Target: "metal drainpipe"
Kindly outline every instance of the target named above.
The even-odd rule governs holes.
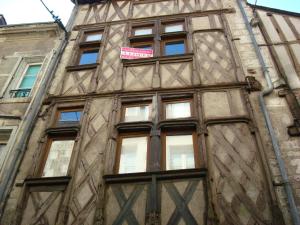
[[[51,62],[44,76],[45,78],[42,82],[40,86],[34,99],[29,107],[27,116],[23,119],[26,119],[22,128],[25,131],[18,140],[19,140],[19,143],[16,143],[16,147],[14,149],[15,154],[11,162],[4,178],[0,184],[0,221],[1,221],[3,214],[8,195],[10,192],[18,172],[18,170],[24,156],[27,144],[34,127],[37,117],[45,95],[48,89],[54,75],[57,67],[60,61],[61,57],[68,42],[68,38],[67,33],[65,33],[63,39],[56,50],[55,55],[51,57]],[[74,12],[67,23],[70,25],[70,28],[76,16],[78,6],[75,4]]]
[[[284,162],[281,155],[281,151],[271,121],[265,102],[264,97],[270,94],[273,90],[273,84],[268,70],[255,38],[252,28],[249,22],[245,11],[242,5],[242,0],[237,0],[238,5],[242,14],[244,20],[248,31],[257,56],[262,67],[264,76],[267,82],[267,88],[260,93],[259,97],[259,101],[261,109],[263,113],[270,136],[273,147],[279,167],[280,172],[283,180],[284,187],[286,192],[289,205],[292,217],[293,223],[295,225],[300,225],[300,219],[299,215],[292,191],[288,176],[286,171]]]

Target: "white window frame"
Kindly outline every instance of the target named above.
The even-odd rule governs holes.
[[[16,86],[16,90],[22,89],[20,87],[20,86],[24,78],[27,71],[30,66],[40,65],[40,69],[36,76],[36,79],[29,93],[28,97],[30,96],[33,89],[38,79],[38,77],[41,71],[43,63],[42,62],[40,63],[30,63],[26,65],[26,67],[21,76],[19,79],[19,80]]]

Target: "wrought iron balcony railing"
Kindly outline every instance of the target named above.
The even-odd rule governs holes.
[[[17,98],[28,97],[30,93],[31,89],[18,89],[14,90],[10,90],[10,97],[13,98]]]

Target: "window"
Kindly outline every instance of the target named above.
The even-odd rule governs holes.
[[[76,57],[75,64],[75,65],[66,67],[69,72],[70,71],[76,70],[93,68],[97,67],[97,64],[99,59],[101,42],[103,38],[103,30],[94,30],[92,31],[84,31],[81,36],[79,46],[78,53]]]
[[[173,55],[184,54],[186,51],[185,45],[185,41],[183,40],[171,40],[169,41],[165,41],[163,45],[163,49],[164,55],[168,56],[169,55]]]
[[[131,105],[123,106],[123,121],[126,122],[144,121],[148,121],[150,116],[150,105],[148,104],[144,104],[146,105]]]
[[[153,42],[139,42],[135,43],[132,43],[131,47],[136,48],[138,48],[148,50],[153,49]]]
[[[191,101],[189,100],[181,100],[183,101],[169,102],[165,102],[164,104],[165,114],[165,118],[168,119],[187,118],[192,116],[192,108]]]
[[[165,33],[178,32],[184,31],[184,27],[183,23],[176,24],[172,24],[172,23],[164,26],[164,31]]]
[[[69,164],[72,153],[72,152],[74,145],[74,139],[50,139],[48,143],[48,148],[46,153],[45,156],[44,164],[41,170],[41,176],[44,177],[49,177],[66,176],[68,171]]]
[[[171,136],[167,135],[166,138],[166,170],[184,169],[195,168],[194,150],[193,143],[193,139],[192,135],[181,135]]]
[[[20,81],[16,90],[12,90],[11,93],[12,97],[16,98],[21,97],[28,97],[30,93],[30,92],[34,85],[41,67],[41,64],[31,64],[33,65],[28,65],[28,66],[20,80]]]
[[[134,28],[133,31],[133,35],[135,36],[150,35],[153,33],[153,28],[151,27],[136,27],[138,28]]]
[[[65,109],[67,110],[62,110],[58,111],[57,123],[60,125],[67,125],[78,124],[80,121],[81,117],[81,113],[82,113],[81,109]]]
[[[85,33],[85,36],[84,41],[87,42],[97,41],[101,41],[102,37],[102,32],[88,32],[90,33]]]
[[[145,172],[147,167],[147,159],[148,141],[148,137],[146,136],[133,136],[129,137],[120,137],[119,150],[119,163],[117,168],[117,172],[120,173],[126,173]]]
[[[150,25],[141,26],[139,25],[135,26],[133,25],[131,34],[130,39],[130,46],[134,48],[153,49],[154,53],[154,56],[158,56],[163,55],[168,56],[185,54],[187,51],[186,32],[186,28],[184,20],[179,20],[181,21],[175,20],[177,21],[160,22]],[[159,35],[152,35],[155,30],[160,31]]]
[[[100,50],[96,49],[93,49],[95,50],[85,50],[81,53],[79,63],[79,65],[93,64],[97,62],[98,56],[98,51]]]

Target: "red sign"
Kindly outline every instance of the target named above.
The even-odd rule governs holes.
[[[120,58],[123,59],[131,59],[148,58],[153,57],[153,50],[151,49],[142,49],[138,48],[122,47],[121,49],[121,53]]]

